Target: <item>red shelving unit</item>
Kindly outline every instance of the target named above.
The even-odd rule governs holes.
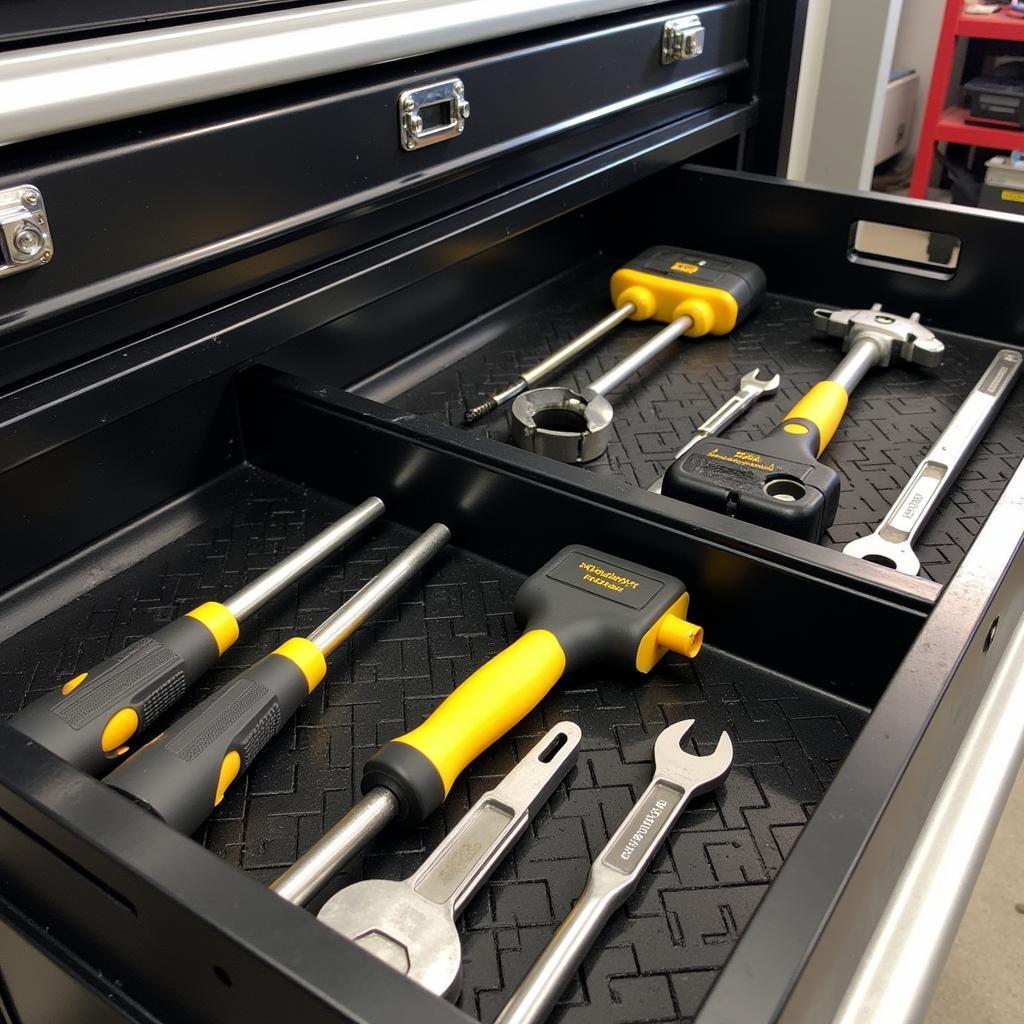
[[[934,65],[909,192],[912,197],[925,198],[932,171],[936,142],[947,142],[1009,150],[1024,148],[1024,131],[1007,128],[967,124],[965,108],[944,108],[958,38],[972,38],[1024,42],[1024,19],[1007,15],[1001,12],[990,15],[971,15],[963,13],[964,0],[947,0]]]

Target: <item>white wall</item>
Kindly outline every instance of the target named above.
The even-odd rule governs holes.
[[[808,156],[811,140],[818,89],[822,67],[831,0],[809,0],[794,119],[787,175],[790,179],[805,180]]]
[[[893,66],[897,68],[911,67],[919,74],[919,89],[916,109],[908,141],[907,152],[912,154],[916,151],[924,109],[930,85],[932,68],[945,5],[943,0],[904,0],[902,13],[893,55]]]

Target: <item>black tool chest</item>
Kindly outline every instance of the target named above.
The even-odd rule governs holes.
[[[234,591],[371,494],[387,506],[381,523],[257,613],[236,644],[180,703],[187,710],[293,634],[304,635],[434,521],[452,529],[448,551],[333,655],[325,681],[194,834],[186,837],[9,727],[0,726],[0,1007],[13,1024],[47,1021],[493,1020],[581,891],[590,863],[650,779],[653,742],[665,725],[693,717],[692,749],[705,754],[725,729],[736,751],[727,782],[689,807],[628,903],[601,935],[552,1020],[741,1022],[831,1019],[1024,607],[1021,563],[1024,401],[1013,393],[916,546],[924,568],[916,579],[842,554],[844,543],[873,529],[998,348],[1023,345],[1009,253],[1020,229],[1011,217],[796,185],[772,177],[784,163],[804,5],[730,0],[718,3],[638,6],[381,65],[13,142],[3,150],[0,190],[31,183],[44,199],[54,247],[51,263],[1,279],[0,718],[200,604]],[[670,655],[647,676],[594,671],[572,675],[459,777],[443,807],[413,830],[386,832],[303,910],[265,888],[358,800],[361,767],[380,745],[416,725],[462,680],[519,635],[511,610],[519,584],[565,544],[585,544],[684,579],[707,645],[693,662]],[[812,333],[812,309],[872,305],[921,317],[947,344],[942,367],[875,370],[858,390],[824,458],[844,479],[838,517],[818,545],[646,492],[692,431],[755,365],[784,377],[779,393],[751,407],[730,435],[755,440],[840,359],[839,344]],[[608,312],[608,274],[648,246],[668,243],[745,258],[764,268],[769,292],[758,312],[729,335],[677,343],[614,392],[615,432],[606,454],[586,467],[566,466],[510,445],[507,407],[465,428],[463,411]],[[312,911],[347,881],[408,877],[455,823],[557,721],[570,719],[584,732],[578,764],[461,918],[465,983],[453,1008],[318,923]],[[925,275],[850,257],[850,228],[860,219],[951,234],[962,242],[955,272]],[[471,108],[461,134],[419,151],[403,151],[398,102],[404,91],[458,77]],[[650,336],[650,324],[629,324],[557,379],[580,388]],[[664,22],[696,12],[706,32],[701,56],[662,65]]]

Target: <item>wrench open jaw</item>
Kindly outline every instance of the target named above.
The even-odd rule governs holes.
[[[713,752],[705,755],[695,755],[683,750],[682,745],[696,721],[691,719],[681,721],[664,729],[655,743],[654,754],[655,769],[654,778],[674,784],[683,789],[688,799],[692,798],[716,788],[728,774],[732,765],[734,754],[733,746],[729,735],[723,731]]]

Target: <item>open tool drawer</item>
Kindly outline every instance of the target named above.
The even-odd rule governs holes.
[[[571,679],[466,772],[442,810],[410,834],[382,837],[346,876],[403,877],[544,728],[567,716],[585,732],[579,768],[469,908],[462,925],[466,975],[459,1010],[490,1021],[581,888],[590,858],[646,780],[654,737],[665,723],[694,716],[698,750],[728,729],[738,754],[726,786],[685,813],[667,850],[587,959],[582,982],[565,995],[563,1019],[771,1020],[794,998],[821,1020],[837,991],[835,947],[855,961],[1021,613],[1019,428],[1004,436],[1006,472],[946,589],[651,496],[611,475],[562,466],[405,410],[415,384],[384,405],[323,382],[328,375],[362,377],[391,354],[362,341],[384,307],[368,307],[331,327],[332,354],[321,335],[299,338],[260,366],[211,376],[11,468],[7,514],[27,540],[10,569],[24,578],[50,536],[108,525],[97,541],[8,591],[2,606],[7,641],[0,650],[4,712],[258,570],[369,493],[386,500],[387,523],[270,607],[190,700],[203,696],[294,630],[306,630],[432,520],[452,527],[453,550],[341,651],[322,690],[271,745],[193,839],[183,837],[10,730],[0,733],[4,995],[30,1020],[58,1000],[95,1019],[268,1019],[286,1012],[304,1020],[463,1019],[263,888],[354,800],[362,761],[514,636],[511,601],[522,578],[564,543],[583,542],[683,577],[709,645],[692,664],[670,656],[648,679],[595,675]],[[682,170],[645,183],[701,207],[701,197],[763,209],[809,210],[805,237],[827,251],[829,222],[860,215],[918,224],[933,216],[964,239],[964,273],[974,273],[970,255],[994,251],[1006,221],[814,190],[710,170]],[[633,249],[660,235],[614,220],[612,202],[588,208],[506,243],[512,255],[564,229],[567,255],[596,219],[607,239]],[[465,280],[510,287],[501,259],[443,270],[388,300],[391,315],[424,321],[422,303]],[[822,297],[851,304],[939,286],[872,269],[861,292],[852,266]],[[781,239],[751,215],[746,238],[768,275],[795,290],[800,282],[774,252]],[[423,381],[462,354],[465,334],[499,335],[487,318],[424,350]],[[526,288],[496,315],[504,333],[568,290]],[[149,466],[61,512],[55,491],[84,493],[73,474],[95,466],[105,484],[130,464]],[[986,342],[943,332],[959,359],[982,361]],[[600,306],[600,290],[584,272],[575,303]],[[380,333],[415,351],[431,338],[398,329]],[[808,307],[800,293],[770,298],[766,310]],[[1000,425],[1021,415],[1012,397]],[[983,305],[1002,334],[998,305]],[[768,339],[756,358],[775,354]]]
[[[1018,227],[1008,218],[811,189],[730,171],[677,166],[694,153],[724,165],[772,168],[780,153],[783,75],[766,57],[754,99],[745,71],[734,69],[699,111],[645,101],[643,124],[596,118],[579,150],[524,143],[515,183],[439,162],[433,189],[411,180],[388,199],[255,240],[246,254],[201,252],[186,275],[154,274],[108,307],[100,293],[119,268],[97,263],[91,305],[75,323],[47,314],[66,294],[41,274],[17,278],[29,317],[3,324],[23,381],[1,396],[0,717],[200,603],[232,591],[369,494],[387,503],[383,522],[261,611],[223,661],[180,704],[190,707],[294,632],[305,633],[435,520],[452,528],[451,548],[331,658],[328,678],[192,837],[183,836],[11,729],[0,724],[0,1005],[14,1021],[424,1020],[492,1020],[581,889],[590,861],[648,780],[654,739],[664,725],[692,716],[700,752],[727,729],[737,753],[726,785],[688,809],[636,893],[603,934],[553,1018],[566,1021],[696,1020],[702,1024],[832,1019],[941,787],[967,726],[1004,661],[1024,606],[1020,564],[1024,406],[1014,394],[922,540],[926,574],[913,580],[835,550],[876,521],[998,344],[1020,346],[1009,267],[1000,261]],[[383,835],[317,899],[356,877],[404,878],[549,725],[569,717],[585,734],[578,765],[461,920],[466,980],[456,1008],[422,991],[265,888],[354,802],[362,765],[380,744],[418,722],[452,687],[516,636],[512,602],[523,579],[567,543],[586,544],[685,579],[708,645],[692,663],[670,655],[647,677],[599,671],[572,676],[461,776],[443,808],[414,830]],[[832,449],[848,482],[837,524],[822,546],[791,539],[643,491],[685,437],[757,363],[785,375],[781,397],[753,408],[733,430],[752,439],[838,356],[834,343],[810,336],[812,305],[861,306],[877,301],[903,314],[918,309],[949,345],[944,368],[923,374],[897,368],[864,384]],[[648,245],[669,241],[756,260],[766,271],[770,296],[735,336],[683,346],[615,395],[620,432],[606,458],[589,468],[566,467],[507,445],[501,412],[468,431],[459,425],[463,406],[607,310],[607,272]],[[948,281],[850,261],[849,225],[862,218],[959,236],[962,262]],[[565,374],[580,385],[648,333],[631,327]],[[237,208],[234,241],[243,246],[248,217],[284,225],[295,191],[262,208]],[[751,4],[753,57],[779,38],[763,5]],[[178,260],[196,238],[175,237],[181,252],[134,252],[140,267]],[[256,123],[217,106],[218,120],[238,131]],[[630,28],[616,19],[593,27],[605,41]],[[177,145],[203,138],[179,123]],[[327,110],[327,93],[296,110]],[[744,5],[706,5],[724,18]]]

